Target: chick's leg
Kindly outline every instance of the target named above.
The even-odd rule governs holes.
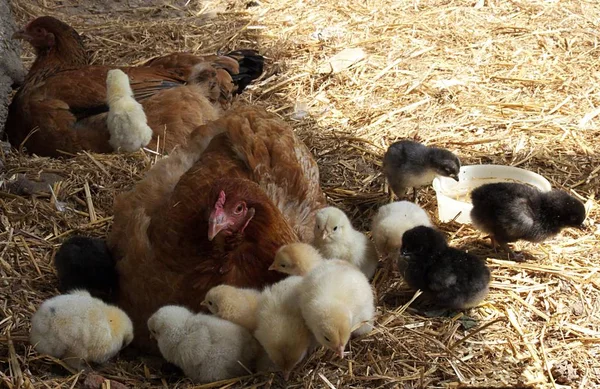
[[[497,252],[497,247],[499,247],[503,250],[508,254],[508,258],[516,262],[523,262],[525,261],[524,257],[522,253],[515,253],[512,249],[506,242],[502,242],[498,241],[495,237],[490,235],[490,239],[495,252]]]

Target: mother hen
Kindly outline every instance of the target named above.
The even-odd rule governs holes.
[[[185,305],[198,312],[206,292],[212,287],[221,284],[258,288],[279,280],[282,275],[268,269],[279,246],[298,241],[311,242],[316,210],[324,206],[324,197],[320,188],[318,168],[309,150],[285,123],[260,108],[243,107],[195,130],[186,146],[175,150],[171,155],[159,161],[131,191],[119,195],[115,201],[113,226],[107,243],[116,259],[120,291],[116,302],[132,317],[135,328],[135,344],[150,351],[146,323],[150,315],[162,306],[170,304]]]
[[[211,56],[201,57],[184,53],[176,53],[154,59],[139,67],[88,66],[88,56],[78,33],[70,26],[52,17],[44,16],[34,20],[12,37],[27,40],[36,51],[36,58],[23,85],[15,96],[9,108],[6,130],[10,143],[15,147],[25,146],[29,152],[45,156],[58,156],[83,150],[105,153],[112,152],[106,120],[108,110],[106,81],[108,71],[112,68],[119,68],[127,74],[136,100],[141,103],[146,114],[148,124],[154,135],[148,147],[155,148],[159,136],[161,149],[169,151],[177,145],[185,142],[189,135],[196,127],[219,117],[229,107],[234,95],[241,92],[250,82],[262,73],[264,59],[251,50],[236,51],[223,56]]]

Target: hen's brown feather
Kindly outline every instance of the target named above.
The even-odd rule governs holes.
[[[176,150],[172,155],[156,164],[133,190],[118,196],[115,202],[115,217],[109,243],[117,259],[121,293],[118,304],[128,312],[135,324],[136,339],[141,347],[149,346],[145,321],[159,307],[166,304],[182,304],[199,311],[205,294],[211,287],[224,283],[241,287],[259,288],[279,280],[283,276],[268,269],[278,248],[291,242],[310,240],[316,210],[324,206],[324,198],[319,185],[318,169],[308,150],[287,125],[261,109],[247,107],[238,109],[227,116],[197,129],[186,146]],[[244,200],[256,212],[244,232],[225,237],[220,235],[208,242],[208,217],[221,190],[228,194]]]

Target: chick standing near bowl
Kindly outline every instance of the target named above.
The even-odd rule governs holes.
[[[327,207],[317,211],[314,234],[314,244],[324,257],[329,259],[334,258],[344,260],[356,266],[365,274],[368,279],[372,278],[378,265],[378,256],[374,245],[366,235],[354,229],[349,219],[343,211],[335,207]]]
[[[487,296],[489,290],[490,272],[483,260],[468,253],[448,246],[444,235],[439,231],[433,228],[425,226],[418,226],[404,233],[398,266],[407,284],[414,289],[419,289],[437,305],[444,308],[460,309],[469,308],[475,306]]]
[[[514,260],[523,261],[522,255],[514,253],[507,243],[516,241],[520,239],[532,242],[540,242],[559,233],[564,227],[580,227],[585,220],[586,214],[584,205],[574,197],[565,192],[558,190],[543,192],[536,188],[521,183],[493,183],[480,186],[471,192],[473,208],[470,215],[474,225],[479,229],[489,234],[494,245],[499,244]]]
[[[413,188],[413,202],[416,202],[417,196],[416,188],[431,184],[436,175],[450,177],[458,181],[458,176],[461,164],[457,156],[447,150],[439,148],[425,146],[417,142],[409,140],[402,140],[391,144],[384,156],[383,163],[383,167],[384,173],[392,189],[398,198],[405,198],[407,188]]]

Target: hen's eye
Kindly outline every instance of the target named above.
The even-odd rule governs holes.
[[[325,341],[330,342],[330,339],[326,336],[324,337]]]
[[[240,204],[241,205],[238,205],[235,211],[236,214],[238,214],[242,212],[243,208],[244,207]]]

